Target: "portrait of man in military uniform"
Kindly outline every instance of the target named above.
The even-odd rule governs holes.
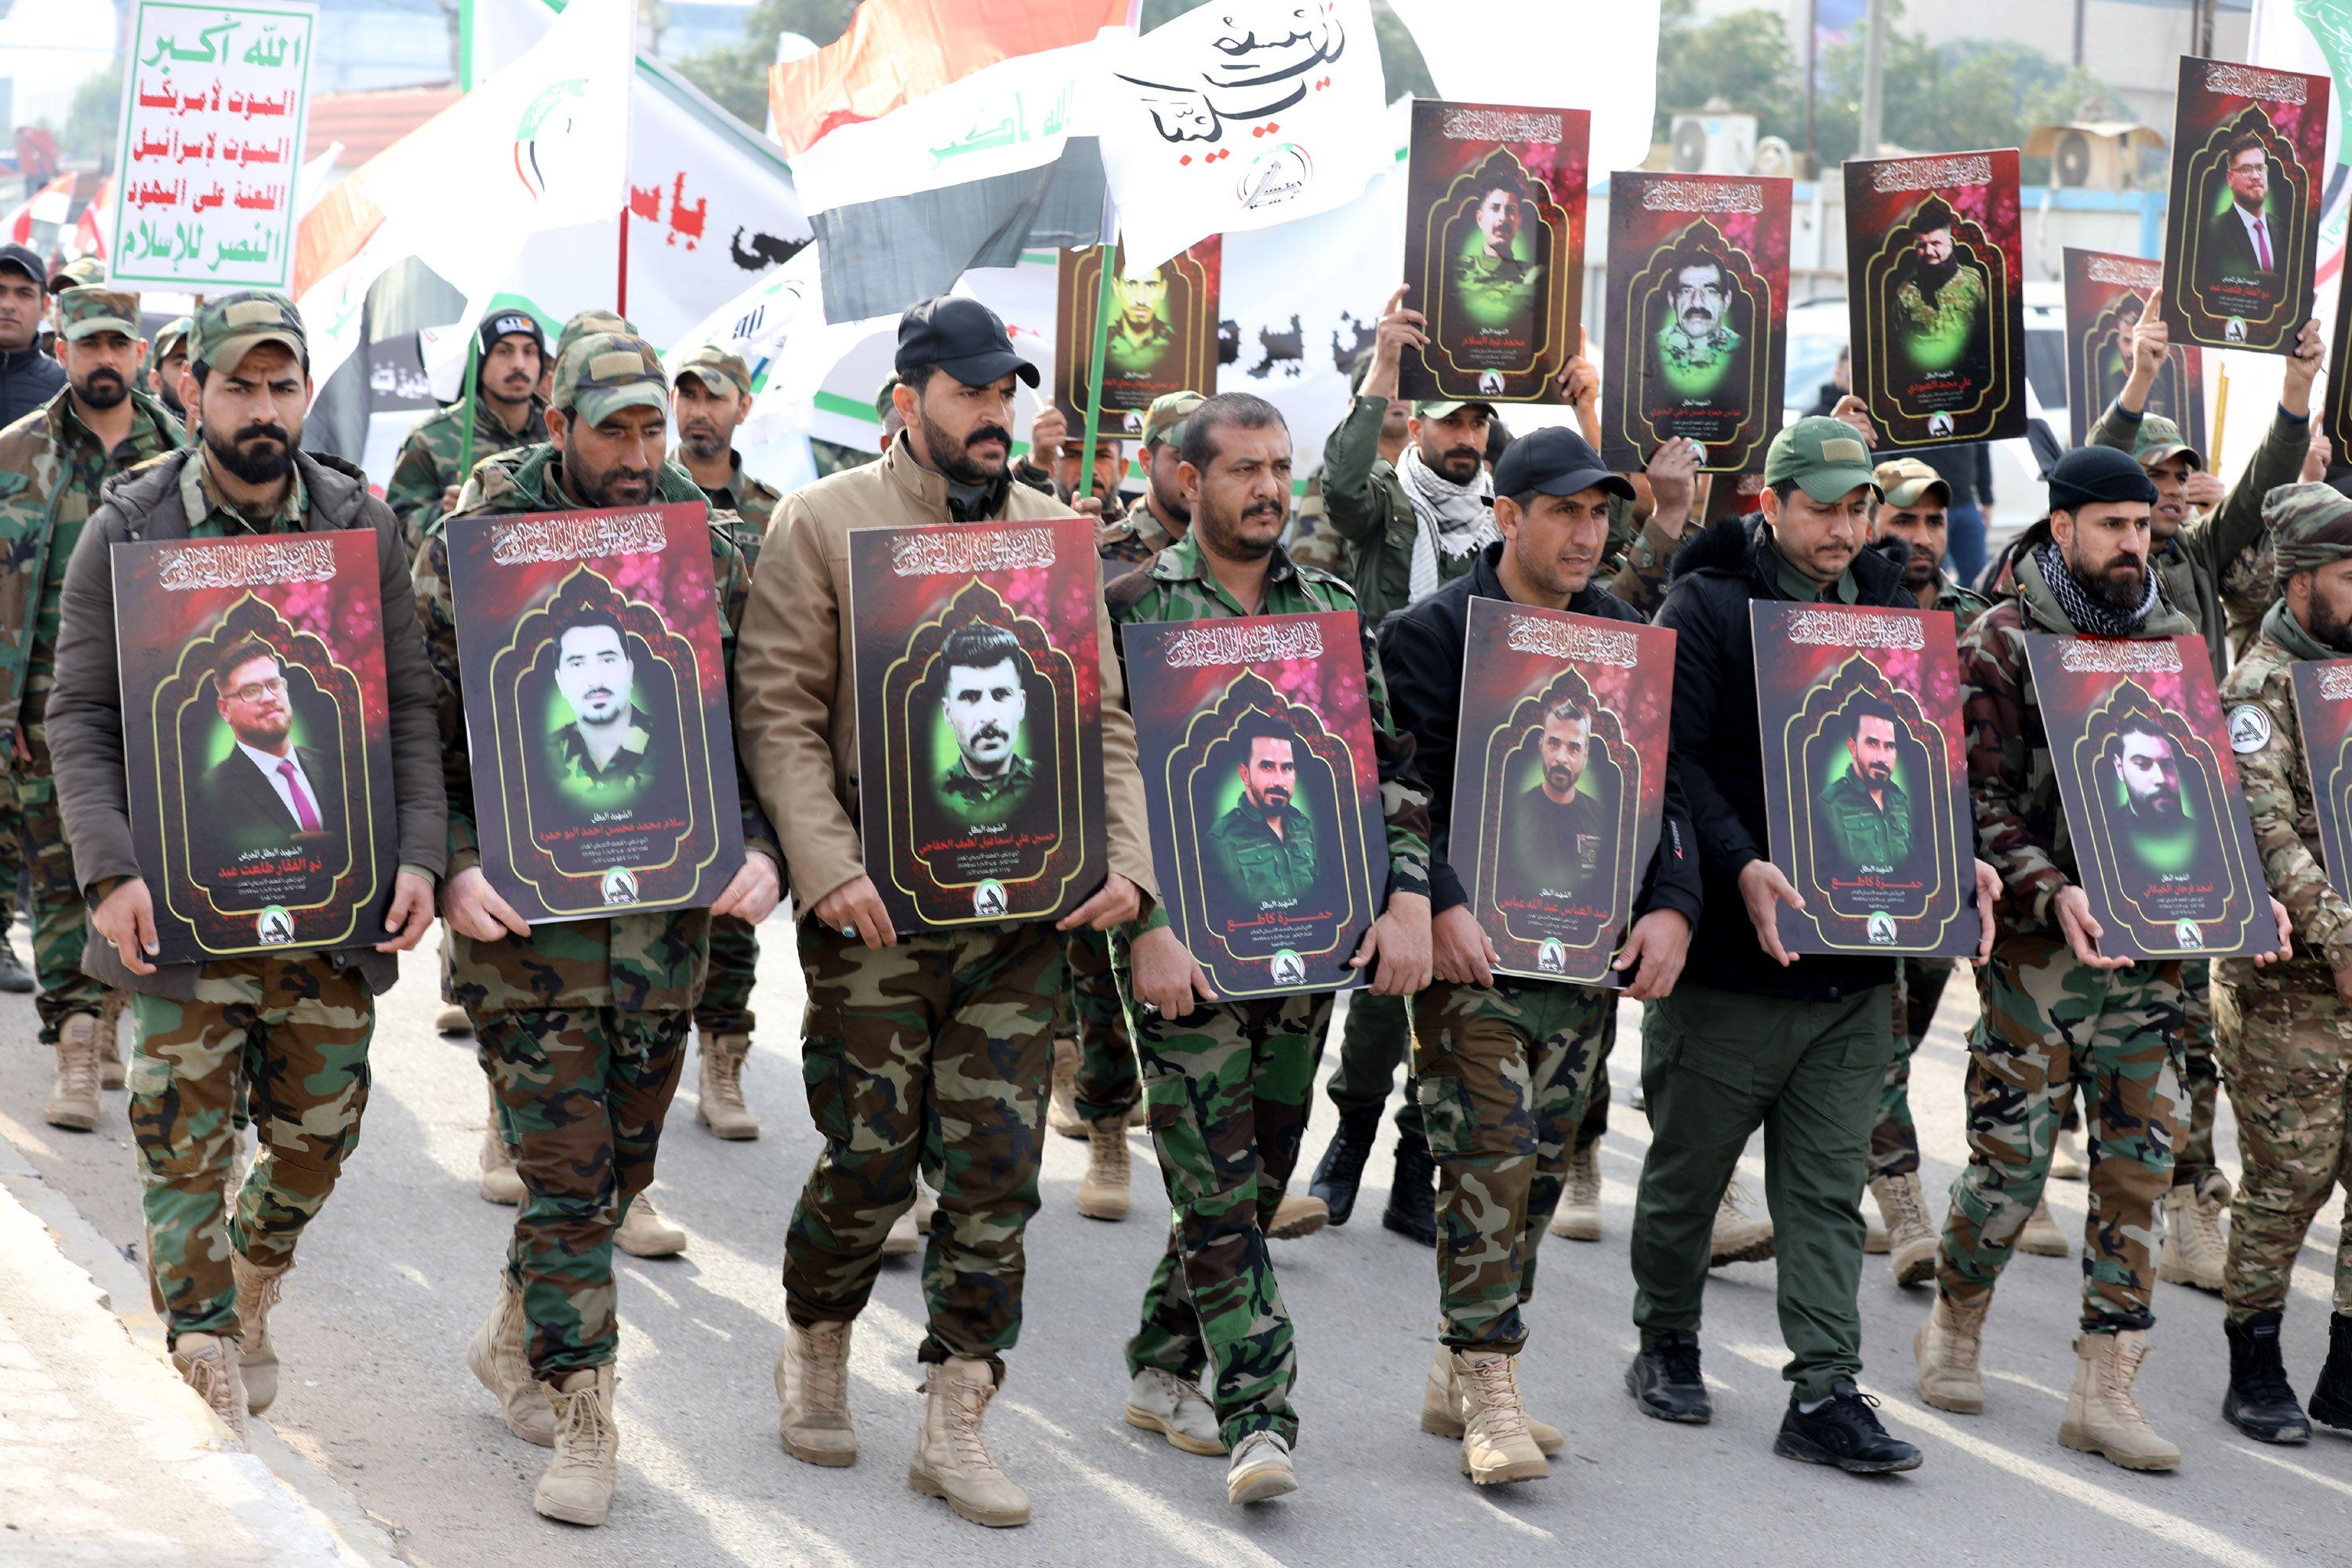
[[[1913,803],[1895,776],[1900,761],[1903,725],[1892,705],[1874,695],[1863,694],[1848,704],[1842,718],[1843,766],[1818,795],[1816,821],[1822,839],[1833,858],[1833,873],[1890,874],[1909,859],[1916,837]]]
[[[1262,911],[1295,910],[1310,896],[1319,867],[1316,824],[1299,803],[1299,763],[1306,748],[1290,726],[1262,712],[1252,712],[1236,728],[1231,742],[1241,785],[1239,798],[1212,824],[1204,837],[1203,858],[1211,870],[1210,892],[1222,896],[1223,909],[1212,913],[1213,923],[1222,923],[1227,913],[1244,921]]]
[[[934,777],[929,802],[942,826],[959,834],[1051,831],[1052,816],[1039,794],[1035,764],[1023,748],[1033,669],[1031,659],[1010,627],[972,620],[950,632],[934,661],[940,710],[956,749]]]
[[[1738,295],[1725,260],[1695,247],[1672,259],[1669,286],[1661,295],[1660,321],[1653,338],[1660,376],[1672,392],[1685,398],[1713,395],[1738,360],[1745,340],[1732,321]]]
[[[1176,333],[1167,319],[1169,284],[1164,265],[1123,270],[1112,282],[1118,314],[1106,343],[1105,360],[1108,374],[1124,377],[1150,377],[1159,374],[1163,362],[1177,344]]]
[[[591,606],[574,610],[555,627],[554,687],[568,710],[569,721],[551,730],[547,745],[548,778],[557,795],[577,812],[593,816],[633,808],[660,779],[665,763],[655,742],[655,730],[637,699],[635,662],[619,619],[608,610]]]
[[[1968,374],[1981,387],[1990,377],[1985,318],[1989,289],[1984,262],[1955,240],[1957,216],[1942,197],[1931,196],[1914,213],[1905,236],[1907,252],[1887,274],[1891,297],[1886,317],[1914,374],[1925,376]]]
[[[1594,756],[1592,710],[1572,697],[1547,708],[1536,745],[1541,777],[1506,800],[1502,820],[1504,853],[1498,868],[1498,900],[1507,922],[1517,910],[1533,910],[1573,901],[1609,900],[1617,856],[1618,804],[1613,787],[1590,788],[1587,783],[1606,786],[1614,772]]]
[[[1449,280],[1454,301],[1466,322],[1475,328],[1519,335],[1531,332],[1544,277],[1544,263],[1536,259],[1528,228],[1530,197],[1525,183],[1506,156],[1499,153],[1484,166],[1471,186],[1476,196],[1469,214],[1473,228],[1452,267]]]

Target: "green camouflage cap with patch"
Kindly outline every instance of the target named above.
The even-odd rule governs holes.
[[[1201,395],[1189,389],[1161,395],[1152,402],[1144,417],[1141,432],[1141,443],[1147,449],[1156,444],[1164,443],[1181,447],[1190,415],[1207,400]]]
[[[96,257],[82,257],[60,268],[49,278],[47,287],[51,295],[59,295],[68,289],[102,284],[106,279],[106,269],[102,259]]]
[[[741,356],[726,351],[716,344],[707,343],[696,349],[680,363],[677,381],[692,373],[713,395],[742,395],[751,392],[750,368]]]
[[[135,341],[140,336],[138,296],[133,293],[86,286],[69,288],[57,297],[58,332],[60,339],[71,342],[102,331],[116,331]]]
[[[2352,556],[2352,500],[2326,482],[2302,482],[2273,488],[2263,500],[2261,516],[2273,541],[2275,588],[2283,595],[2291,576]]]
[[[592,333],[578,340],[561,356],[556,370],[551,404],[592,426],[600,426],[621,409],[635,405],[657,408],[667,417],[670,408],[669,383],[652,347],[635,336],[618,333]]]
[[[1771,440],[1763,478],[1768,487],[1792,480],[1818,504],[1832,504],[1861,486],[1878,491],[1867,445],[1851,424],[1828,416],[1809,416],[1786,426]]]
[[[2201,454],[2186,443],[2178,424],[2167,416],[2150,414],[2142,418],[2132,454],[2146,468],[2177,456],[2184,456],[2192,468],[2202,469]]]
[[[282,344],[300,361],[307,361],[307,341],[300,317],[292,302],[278,295],[258,290],[244,290],[207,300],[192,317],[189,350],[191,363],[226,374],[233,372],[249,351],[268,342]]]
[[[572,346],[589,335],[602,333],[636,337],[636,328],[624,317],[607,310],[592,309],[581,311],[567,321],[561,331],[554,352],[555,361],[560,362]]]
[[[176,347],[184,347],[192,329],[192,319],[186,315],[175,319],[159,331],[150,343],[147,369],[158,368]]]

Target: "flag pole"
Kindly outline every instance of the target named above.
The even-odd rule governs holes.
[[[1080,466],[1081,481],[1072,504],[1092,492],[1096,465],[1095,456],[1100,424],[1101,384],[1107,345],[1108,318],[1113,307],[1113,269],[1117,247],[1106,237],[1097,247],[1100,260],[1094,325],[1089,350],[1090,360]],[[1106,497],[1104,503],[1107,510],[1110,498]]]
[[[473,458],[476,424],[480,335],[478,325],[469,337],[467,359],[462,407],[461,443],[457,484],[461,493],[470,473]]]
[[[629,210],[625,197],[619,215],[618,234],[618,259],[616,276],[615,313],[625,317],[627,312]]]

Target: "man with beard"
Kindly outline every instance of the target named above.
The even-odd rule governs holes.
[[[1178,483],[1183,421],[1204,400],[1199,393],[1183,389],[1157,397],[1145,416],[1140,441],[1147,489],[1141,503],[1097,531],[1097,551],[1107,563],[1105,572],[1107,583],[1144,563],[1183,536],[1190,524],[1190,510]]]
[[[982,921],[904,933],[895,931],[866,867],[861,836],[847,534],[867,525],[1024,522],[1073,515],[1057,501],[1011,477],[1014,388],[1040,378],[1013,349],[1002,319],[975,300],[943,297],[917,303],[900,318],[892,398],[906,425],[881,461],[839,471],[787,496],[776,521],[778,549],[759,573],[740,646],[739,742],[758,792],[780,825],[793,882],[811,1012],[803,1050],[811,1110],[825,1144],[799,1196],[785,1243],[786,1341],[775,1366],[783,1448],[806,1463],[845,1467],[857,1456],[847,1401],[851,1327],[869,1300],[893,1224],[914,1201],[916,1171],[936,1139],[940,1183],[923,1274],[927,1327],[918,1351],[926,1400],[908,1485],[983,1526],[1026,1523],[1029,1500],[989,1454],[982,1425],[1020,1331],[1025,1226],[1035,1209],[1054,1010],[1068,931],[1136,926],[1154,887],[1139,774],[1107,610],[1097,617],[1108,876],[1059,923]],[[1174,1006],[1188,994],[1189,960],[1162,920],[1130,945],[1139,992]]]
[[[1919,374],[1933,375],[1965,369],[1977,374],[1981,386],[1982,325],[1988,290],[1981,262],[1963,263],[1956,254],[1954,232],[1956,215],[1940,197],[1930,197],[1916,213],[1908,227],[1909,249],[1891,273],[1893,308],[1889,320],[1901,335],[1906,353]]]
[[[1504,816],[1506,850],[1501,867],[1505,900],[1562,901],[1575,900],[1589,888],[1599,897],[1612,871],[1616,854],[1615,806],[1579,788],[1590,758],[1594,715],[1571,700],[1546,711],[1537,742],[1542,777],[1510,801]]]
[[[2216,961],[2215,1007],[2221,1020],[2221,1062],[2239,1126],[2242,1176],[2229,1226],[2224,1295],[2231,1371],[2222,1415],[2247,1436],[2265,1442],[2305,1442],[2312,1420],[2352,1430],[2352,1231],[2338,1229],[2328,1352],[2305,1415],[2286,1379],[2279,1335],[2307,1230],[2352,1164],[2347,1140],[2352,1098],[2352,905],[2331,886],[2323,864],[2318,818],[2291,671],[2297,661],[2352,658],[2352,502],[2329,485],[2305,482],[2273,490],[2263,506],[2274,545],[2279,600],[2268,610],[2257,638],[2223,683],[2221,694],[2254,839],[2272,891],[2288,909],[2298,942],[2294,956],[2267,970],[2236,958]]]
[[[553,679],[572,715],[572,721],[554,732],[549,742],[550,775],[547,780],[568,803],[571,814],[584,822],[590,815],[637,805],[661,774],[660,760],[655,756],[647,717],[635,700],[634,664],[621,623],[608,610],[586,609],[573,613],[552,634],[556,645]]]
[[[1472,216],[1478,232],[1478,243],[1456,259],[1448,274],[1452,289],[1473,331],[1528,331],[1531,326],[1545,268],[1540,261],[1521,260],[1517,242],[1526,221],[1527,191],[1515,176],[1502,173],[1477,182],[1481,189]]]
[[[778,902],[782,858],[772,833],[739,772],[744,858],[709,910],[655,909],[586,921],[527,924],[493,888],[481,866],[467,728],[463,688],[445,519],[431,520],[415,568],[415,600],[439,696],[440,742],[449,804],[450,871],[441,910],[450,931],[451,992],[467,1013],[523,1193],[494,1303],[469,1347],[468,1366],[498,1400],[513,1435],[556,1450],[533,1496],[541,1515],[586,1526],[604,1522],[614,1479],[619,1435],[613,1409],[617,1330],[614,1251],[634,1218],[658,1227],[647,1204],[662,1125],[682,1068],[692,1010],[707,982],[710,923],[730,914],[756,923]],[[451,517],[504,516],[672,504],[709,507],[688,474],[664,460],[671,395],[657,355],[637,337],[588,332],[560,356],[547,418],[548,442],[501,451],[467,476],[466,506]],[[565,689],[597,735],[582,740],[588,763],[626,755],[628,658],[617,625],[589,618],[565,632],[564,652],[583,661]],[[731,661],[750,576],[722,520],[711,518],[708,535],[723,656]],[[678,1251],[686,1237],[672,1229],[645,1252]]]
[[[132,991],[136,1039],[128,1119],[142,1169],[146,1256],[176,1370],[236,1433],[275,1398],[280,1369],[269,1317],[285,1286],[299,1237],[320,1211],[360,1134],[377,997],[397,980],[397,952],[413,948],[433,919],[433,888],[448,851],[442,766],[434,730],[432,681],[406,591],[407,565],[394,520],[355,466],[298,449],[312,389],[301,319],[282,297],[244,290],[211,296],[194,315],[183,394],[205,435],[200,449],[167,452],[112,482],[76,543],[61,595],[55,680],[46,710],[64,827],[92,933],[80,963],[96,982]],[[113,551],[126,541],[305,536],[356,531],[374,545],[374,582],[352,586],[379,599],[398,861],[388,910],[373,948],[252,954],[232,961],[156,964],[156,890],[142,878],[122,763],[125,727],[147,721],[143,694],[121,690]],[[248,1106],[261,1150],[239,1186],[232,1117]],[[64,303],[68,316],[83,321],[100,290],[72,289]],[[125,340],[118,367],[126,385],[135,360]],[[256,664],[238,684],[267,681]]]
[[[671,458],[688,470],[744,556],[747,570],[754,569],[782,492],[746,472],[731,438],[751,406],[751,372],[741,356],[707,343],[687,356],[674,380],[679,440]],[[696,1120],[722,1140],[755,1140],[760,1129],[743,1100],[741,1079],[756,1020],[751,1006],[759,953],[756,931],[740,919],[726,917],[712,921],[709,979],[695,1009],[695,1027],[699,1043]]]
[[[183,315],[161,329],[150,344],[144,365],[145,390],[157,398],[185,427],[187,421],[187,410],[180,396],[179,384],[187,364],[187,341],[192,326],[192,319]]]
[[[1700,252],[1674,270],[1665,315],[1654,336],[1655,350],[1667,386],[1678,395],[1701,397],[1714,392],[1744,341],[1728,321],[1733,296],[1722,260]]]
[[[46,271],[37,254],[26,245],[0,245],[0,427],[5,427],[51,398],[65,385],[67,375],[58,362],[41,351],[38,341],[47,307]]]
[[[2283,251],[2279,228],[2267,213],[2271,160],[2263,138],[2250,129],[2231,140],[2224,152],[2223,173],[2229,190],[2229,203],[2201,223],[2197,251],[2196,279],[2200,291],[2211,296],[2203,308],[2219,318],[2259,315],[2273,298]]]
[[[308,899],[236,897],[235,871],[241,853],[312,849],[331,868],[341,868],[345,828],[342,781],[335,736],[312,734],[299,745],[294,741],[295,710],[282,660],[267,644],[248,637],[228,649],[214,663],[209,684],[215,711],[233,740],[230,750],[185,789],[189,868],[200,885],[213,888],[220,908],[257,910],[262,903],[296,904]]]
[[[142,356],[136,294],[79,287],[60,295],[58,353],[67,385],[35,412],[0,436],[0,727],[8,736],[0,755],[13,756],[8,789],[26,877],[41,1042],[57,1048],[56,1077],[44,1115],[51,1125],[85,1131],[95,1128],[100,1086],[121,1087],[122,1070],[114,1042],[98,1036],[105,991],[82,970],[87,911],[64,831],[44,712],[55,678],[61,592],[68,561],[109,478],[181,445],[181,424],[133,384]]]
[[[545,359],[545,341],[538,322],[527,310],[500,310],[485,316],[479,325],[474,396],[470,405],[473,460],[546,440],[545,401],[538,395]],[[385,500],[402,520],[412,554],[421,549],[427,524],[457,506],[458,490],[468,476],[459,471],[470,405],[462,398],[422,420],[404,440],[384,491]]]
[[[977,828],[1022,834],[1051,832],[1050,802],[1039,796],[1034,763],[1022,748],[1032,661],[1008,628],[975,621],[955,628],[939,651],[940,710],[956,740],[957,754],[933,784],[928,805],[936,816],[931,831],[970,832]]]
[[[1261,715],[1244,722],[1232,738],[1234,771],[1243,784],[1240,798],[1208,828],[1203,844],[1222,892],[1221,909],[1211,916],[1245,921],[1265,910],[1296,907],[1311,893],[1319,865],[1315,820],[1295,804],[1300,740],[1288,726]]]
[[[2217,682],[2227,678],[2233,623],[2257,620],[2272,600],[2271,581],[2258,564],[2268,543],[2263,520],[2264,497],[2298,479],[2311,445],[2312,389],[2324,360],[2319,322],[2306,321],[2284,365],[2280,398],[2270,425],[2243,473],[2223,491],[2173,421],[2148,411],[2148,400],[2169,355],[2168,328],[2155,293],[2134,330],[2131,376],[2090,432],[2091,443],[2132,452],[2158,492],[2151,516],[2152,565],[2168,601],[2188,616],[2205,643]],[[2216,1292],[2223,1289],[2226,1247],[2220,1222],[2232,1192],[2215,1153],[2214,1125],[2220,1086],[2209,962],[2189,960],[2181,964],[2187,1007],[2185,1130],[2177,1145],[2158,1264],[2159,1279]],[[2197,504],[2219,492],[2219,501],[2197,514]]]
[[[1829,843],[1847,871],[1885,874],[1895,871],[1911,852],[1914,826],[1908,796],[1894,777],[1901,727],[1892,705],[1881,699],[1864,695],[1848,705],[1844,717],[1852,725],[1844,742],[1848,768],[1822,790],[1816,803],[1818,818]]]
[[[1225,1495],[1236,1505],[1261,1501],[1296,1490],[1293,1331],[1264,1241],[1298,1154],[1332,998],[1330,992],[1277,994],[1240,1002],[1214,1000],[1200,965],[1180,946],[1173,995],[1150,985],[1140,938],[1135,946],[1134,1022],[1158,1159],[1173,1213],[1167,1249],[1146,1287],[1139,1331],[1126,1347],[1131,1381],[1124,1418],[1190,1454],[1230,1453]],[[1206,400],[1186,421],[1181,477],[1193,513],[1186,536],[1108,590],[1111,615],[1121,624],[1349,610],[1354,597],[1336,577],[1293,563],[1279,546],[1291,493],[1291,438],[1277,409],[1255,396],[1231,393]],[[1426,795],[1412,766],[1412,741],[1396,730],[1370,622],[1361,622],[1367,713],[1380,778],[1386,854],[1372,848],[1384,906],[1351,961],[1371,977],[1364,996],[1391,998],[1398,1006],[1430,981]],[[1276,895],[1292,880],[1302,814],[1286,801],[1303,747],[1285,727],[1270,722],[1243,739],[1252,839],[1273,846],[1271,821],[1282,822],[1282,840],[1249,879]]]
[[[2155,640],[2192,632],[2189,618],[2164,600],[2151,561],[2155,485],[2127,454],[2095,445],[2067,453],[2049,475],[2051,515],[2034,525],[2016,566],[2016,585],[1970,626],[1959,644],[1970,792],[1979,846],[2005,884],[1968,1072],[1969,1164],[1955,1184],[1938,1249],[1936,1305],[1914,1341],[1920,1396],[1933,1407],[1969,1414],[1985,1408],[1979,1344],[1996,1283],[2043,1190],[2063,1098],[2079,1080],[2092,1152],[2077,1367],[2059,1433],[2060,1443],[2133,1469],[2171,1469],[2179,1451],[2154,1430],[2130,1392],[2154,1321],[2152,1241],[2173,1158],[2171,1131],[2180,1117],[2181,964],[2106,956],[2065,826],[2053,757],[2025,651],[2032,633]],[[2285,910],[2273,903],[2282,942],[2287,935]]]

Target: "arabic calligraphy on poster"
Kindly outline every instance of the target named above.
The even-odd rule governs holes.
[[[114,223],[118,242],[109,270],[117,282],[179,287],[200,292],[289,286],[316,11],[310,5],[201,5],[170,0],[140,0],[134,21],[134,44],[125,83]]]

